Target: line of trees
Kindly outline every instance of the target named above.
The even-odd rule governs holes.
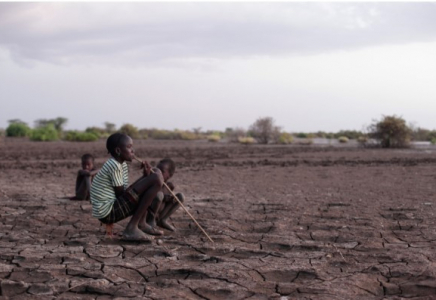
[[[26,137],[34,141],[53,141],[57,140],[76,141],[94,141],[102,138],[106,138],[111,134],[118,131],[127,134],[135,139],[144,139],[187,140],[207,139],[211,142],[216,142],[225,139],[230,142],[236,142],[244,144],[258,143],[263,144],[290,144],[298,137],[298,144],[311,144],[313,138],[337,139],[340,143],[347,143],[350,139],[356,140],[363,146],[378,146],[387,148],[398,147],[408,147],[411,140],[426,140],[436,144],[436,130],[428,130],[407,125],[405,119],[395,116],[383,116],[380,120],[376,120],[364,131],[344,130],[334,133],[320,131],[311,133],[291,133],[283,131],[281,127],[276,125],[272,117],[260,117],[246,130],[240,127],[234,128],[226,128],[225,132],[215,131],[201,131],[201,127],[190,130],[165,130],[153,128],[149,129],[139,129],[131,124],[125,124],[117,129],[115,123],[105,122],[103,127],[89,127],[82,131],[73,130],[65,131],[64,128],[69,120],[63,117],[52,119],[36,119],[34,128],[30,128],[26,123],[18,119],[9,120],[9,125],[4,134],[9,137]]]

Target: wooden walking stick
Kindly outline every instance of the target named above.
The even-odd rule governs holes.
[[[184,210],[190,217],[198,227],[207,237],[213,244],[214,242],[212,239],[200,225],[195,219],[189,212],[183,204],[174,193],[168,186],[164,181],[163,184],[168,190],[169,190],[171,194],[176,200]],[[135,156],[133,156],[134,159],[142,164],[143,162]],[[155,172],[151,169],[149,170],[153,173]]]

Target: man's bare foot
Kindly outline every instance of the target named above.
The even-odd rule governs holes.
[[[140,230],[139,229],[129,230],[128,232],[127,228],[123,233],[122,238],[123,240],[134,241],[146,241],[151,242],[153,239],[154,238],[145,234]]]
[[[139,229],[140,229],[144,232],[150,235],[159,236],[163,235],[164,233],[164,232],[155,227],[153,227],[150,225],[146,223],[139,225]]]
[[[170,231],[176,231],[176,228],[170,224],[168,223],[166,219],[163,219],[158,222],[158,226],[159,226]]]

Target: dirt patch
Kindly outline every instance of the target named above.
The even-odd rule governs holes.
[[[363,149],[350,147],[292,146],[247,146],[219,143],[171,141],[135,141],[136,155],[153,163],[168,155],[177,162],[177,171],[173,181],[187,197],[185,205],[216,242],[211,243],[181,209],[171,220],[178,229],[176,233],[165,232],[162,245],[132,243],[103,239],[104,229],[92,216],[90,203],[62,199],[74,193],[75,175],[80,166],[80,156],[87,152],[93,153],[100,167],[107,158],[104,141],[89,143],[40,143],[8,139],[1,142],[0,175],[0,278],[1,296],[13,299],[103,299],[115,297],[153,299],[349,299],[433,297],[436,293],[435,275],[436,241],[434,209],[436,153],[433,148],[397,150]],[[135,163],[130,168],[130,180],[135,180],[141,172]],[[126,225],[124,221],[115,228],[119,231]]]

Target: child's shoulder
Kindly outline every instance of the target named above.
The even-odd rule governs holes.
[[[112,171],[117,170],[121,170],[127,166],[126,162],[121,163],[116,160],[115,159],[111,157],[105,162],[101,169],[104,169]]]

